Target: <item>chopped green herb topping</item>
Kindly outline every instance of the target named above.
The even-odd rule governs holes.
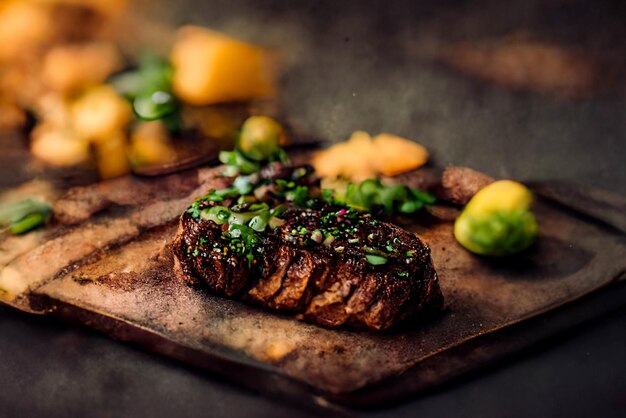
[[[12,234],[17,235],[25,233],[45,223],[50,218],[52,211],[52,207],[46,203],[38,200],[29,199],[21,201],[2,204],[0,206],[0,233],[4,230],[9,230]]]
[[[181,127],[180,104],[172,91],[171,81],[173,76],[174,70],[171,64],[166,60],[155,55],[145,54],[142,58],[137,69],[120,74],[111,79],[110,84],[131,103],[134,114],[138,119],[146,121],[161,120],[171,132],[178,132]]]
[[[383,265],[387,263],[388,262],[388,258],[381,256],[373,254],[366,254],[365,257],[368,263],[375,266],[379,265]]]
[[[330,204],[338,204],[346,205],[357,210],[383,214],[388,216],[394,214],[409,214],[417,212],[426,204],[431,204],[435,202],[434,196],[429,193],[400,184],[388,185],[384,185],[377,179],[369,179],[359,183],[348,183],[346,186],[345,196],[338,196],[332,191],[323,190],[322,195],[323,199]]]

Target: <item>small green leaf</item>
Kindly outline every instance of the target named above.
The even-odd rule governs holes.
[[[365,257],[368,263],[372,265],[383,265],[387,264],[388,260],[387,258],[382,256],[371,254],[366,254]]]

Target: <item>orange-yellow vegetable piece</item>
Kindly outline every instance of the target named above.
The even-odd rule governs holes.
[[[380,134],[373,138],[368,133],[361,131],[355,131],[349,140],[334,145],[329,148],[314,155],[312,163],[320,176],[325,177],[341,177],[355,181],[362,180],[380,175],[393,176],[420,167],[428,161],[428,152],[424,147],[412,141],[390,134]]]
[[[71,125],[79,135],[95,142],[108,141],[109,134],[123,130],[132,118],[132,111],[126,100],[119,96],[113,88],[107,85],[98,85],[88,90],[71,104]]]
[[[170,59],[175,69],[172,85],[175,93],[181,100],[198,105],[237,101],[244,101],[271,96],[275,89],[271,66],[266,53],[263,49],[231,38],[219,33],[198,27],[187,26],[180,29],[170,55]]]
[[[104,179],[117,177],[126,174],[130,172],[130,165],[127,156],[127,151],[126,136],[122,131],[109,134],[107,139],[94,143],[96,154],[97,165],[100,177]]]
[[[31,48],[45,43],[53,34],[53,24],[47,11],[36,4],[30,2],[14,0],[4,2],[0,2],[0,61],[13,59],[17,57],[25,51]]]
[[[161,164],[173,161],[176,157],[176,153],[174,148],[170,141],[166,126],[160,121],[154,121],[150,122],[142,122],[131,135],[131,144],[130,157],[134,164]]]
[[[386,176],[394,176],[417,168],[425,164],[428,160],[429,154],[425,147],[419,144],[404,138],[386,133],[383,133],[376,136],[373,140],[373,147],[375,150],[375,157],[370,161],[374,164],[376,171]]]
[[[67,94],[93,84],[104,82],[114,71],[121,69],[123,62],[121,54],[113,44],[104,42],[94,42],[81,44],[56,46],[47,53],[44,59],[42,77],[48,87],[62,94]]]
[[[90,150],[88,141],[76,135],[72,130],[60,128],[46,123],[37,126],[32,133],[31,152],[39,159],[47,163],[58,166],[71,166],[87,162],[90,158]]]

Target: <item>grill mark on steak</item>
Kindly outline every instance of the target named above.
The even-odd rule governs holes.
[[[275,305],[280,309],[297,311],[301,311],[305,306],[309,304],[312,297],[313,289],[316,279],[326,271],[327,267],[325,260],[318,255],[305,251],[301,250],[296,252],[296,258],[289,268],[280,293],[275,296],[274,301]]]
[[[272,273],[266,274],[254,285],[250,289],[247,293],[247,295],[251,301],[261,304],[267,304],[270,308],[279,309],[281,305],[277,305],[274,298],[280,291],[283,287],[283,283],[286,278],[287,273],[293,261],[296,251],[292,248],[284,245],[277,248],[279,249],[272,251],[266,251],[271,255],[267,257],[265,263],[268,268],[263,271],[268,271]],[[272,263],[275,262],[275,267],[272,271]]]
[[[191,284],[205,283],[220,295],[231,296],[240,291],[246,283],[247,267],[243,259],[231,257],[224,259],[221,253],[217,254],[211,250],[200,257],[188,257],[189,263],[180,263]],[[205,239],[209,242],[220,242],[222,230],[208,223],[190,222],[191,218],[189,214],[182,215],[188,221],[180,223],[178,235],[182,240],[180,247],[186,252],[188,248],[194,248],[201,239]],[[189,255],[180,253],[179,258]]]
[[[430,258],[430,250],[418,237],[394,225],[382,222],[362,222],[350,240],[346,237],[338,237],[328,247],[313,243],[293,234],[296,225],[310,229],[321,227],[322,218],[330,212],[329,207],[318,210],[290,208],[282,217],[287,222],[275,230],[262,233],[263,241],[257,268],[247,266],[244,256],[226,256],[213,250],[203,250],[203,254],[193,255],[190,250],[198,245],[200,237],[218,248],[228,241],[222,234],[222,226],[207,220],[195,219],[186,213],[182,215],[178,234],[173,243],[173,251],[185,275],[185,279],[218,294],[236,298],[274,310],[294,313],[306,321],[328,327],[348,326],[376,330],[388,329],[405,320],[440,309],[443,303],[437,277]],[[376,248],[384,248],[389,241],[394,241],[395,251],[388,254],[389,262],[382,266],[371,265],[365,259],[362,246],[364,242]],[[235,278],[224,270],[224,262],[232,258],[238,259],[239,273]],[[354,222],[369,219],[358,215]],[[356,236],[361,244],[354,245]],[[229,288],[223,282],[231,283]]]

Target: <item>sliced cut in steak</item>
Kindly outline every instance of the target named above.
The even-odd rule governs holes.
[[[238,299],[270,309],[294,314],[305,321],[328,327],[348,326],[361,329],[384,330],[406,321],[418,318],[442,309],[443,299],[428,247],[415,235],[392,224],[375,220],[369,215],[334,207],[324,207],[320,209],[303,209],[292,207],[281,215],[282,225],[257,233],[259,238],[250,256],[238,252],[238,243],[227,234],[228,224],[221,225],[186,212],[182,215],[177,236],[172,244],[178,269],[189,283],[219,295]]]

